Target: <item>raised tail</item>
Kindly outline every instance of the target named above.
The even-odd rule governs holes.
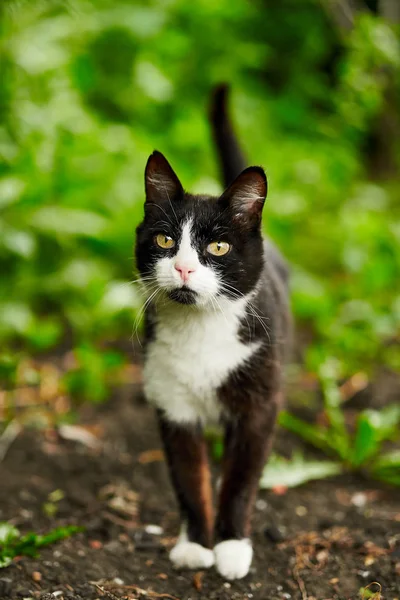
[[[209,115],[215,144],[216,145],[221,174],[224,186],[227,188],[246,166],[246,161],[241,149],[229,118],[227,105],[229,93],[229,86],[226,84],[221,84],[215,88],[212,95]]]

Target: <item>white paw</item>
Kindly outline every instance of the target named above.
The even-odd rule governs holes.
[[[243,578],[247,575],[252,561],[253,551],[251,543],[249,539],[236,540],[232,539],[232,540],[223,541],[214,547],[215,560],[217,570],[224,578],[230,580]]]
[[[208,549],[197,543],[186,541],[178,541],[178,542],[171,551],[169,556],[175,568],[181,569],[185,568],[192,569],[210,568],[214,563],[214,554],[212,550]]]

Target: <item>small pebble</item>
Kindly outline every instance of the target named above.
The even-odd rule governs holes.
[[[268,508],[268,503],[264,500],[260,498],[260,499],[257,500],[255,505],[257,510],[264,511]]]
[[[283,593],[282,596],[285,600],[290,600],[291,598],[291,594],[287,593]]]
[[[351,503],[355,506],[359,508],[363,508],[366,504],[367,502],[367,498],[365,494],[361,492],[358,492],[353,495],[351,499]]]
[[[295,511],[297,515],[297,516],[302,517],[308,514],[308,510],[305,506],[301,506],[301,505],[296,507]]]
[[[228,582],[226,582],[222,585],[224,585],[224,587],[228,589],[231,588],[231,584]]]
[[[363,570],[365,571],[358,571],[358,573],[363,579],[367,579],[370,575],[371,572],[367,570]]]
[[[34,571],[33,573],[32,571],[32,579],[37,583],[41,582],[42,578],[42,574],[38,571]]]
[[[147,525],[146,525],[144,529],[146,532],[147,533],[151,535],[162,535],[164,531],[163,528],[157,525],[151,524]]]
[[[120,579],[122,578],[116,577],[113,580],[113,581],[116,585],[120,586],[124,585],[124,580]]]

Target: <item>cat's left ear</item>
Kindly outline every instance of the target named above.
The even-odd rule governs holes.
[[[250,167],[244,170],[225,191],[220,198],[220,203],[227,206],[230,206],[235,219],[242,220],[254,225],[261,221],[261,215],[263,207],[267,194],[267,179],[264,170],[260,167]]]
[[[183,188],[177,176],[169,163],[162,153],[154,151],[148,159],[145,171],[145,180],[146,202],[156,202],[172,200],[183,195]]]

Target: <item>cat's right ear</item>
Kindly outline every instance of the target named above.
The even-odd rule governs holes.
[[[145,170],[145,181],[146,203],[158,203],[163,200],[168,201],[183,196],[183,188],[177,176],[167,160],[162,153],[155,151],[149,157]]]

